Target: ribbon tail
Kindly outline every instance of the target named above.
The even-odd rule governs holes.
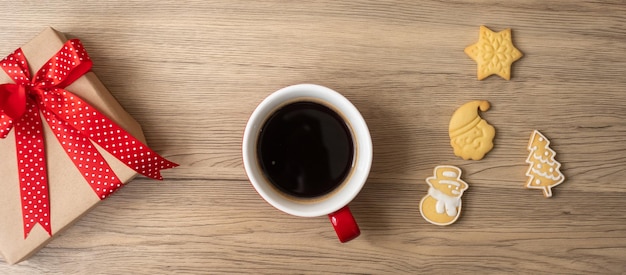
[[[21,198],[24,229],[24,238],[26,238],[37,223],[39,223],[49,235],[52,235],[51,230],[49,197],[47,173],[42,122],[38,107],[33,102],[28,102],[28,108],[22,117],[16,122],[15,135]]]
[[[121,187],[124,186],[104,158],[92,144],[89,139],[67,124],[66,122],[59,119],[53,113],[48,110],[43,110],[44,117],[50,126],[54,134],[68,156],[70,158],[81,174],[89,184],[100,199],[104,199]]]
[[[6,138],[13,126],[13,119],[12,119],[7,115],[2,112],[2,110],[0,110],[0,138]]]
[[[149,148],[149,147],[138,140],[119,126],[100,114],[100,120],[107,125],[100,128],[105,128],[111,133],[118,135],[117,138],[109,137],[111,138],[104,137],[96,132],[88,132],[89,137],[102,147],[129,167],[139,173],[145,176],[153,179],[162,180],[161,170],[177,167],[177,164],[166,159]]]
[[[54,113],[59,119],[64,121],[70,126],[93,141],[136,172],[153,179],[163,180],[160,171],[178,166],[178,164],[170,161],[159,155],[114,122],[77,96],[68,91],[61,89],[56,89],[52,92],[46,91],[43,94],[44,98],[51,97],[49,101],[53,108],[41,107]],[[54,105],[55,100],[57,104]]]

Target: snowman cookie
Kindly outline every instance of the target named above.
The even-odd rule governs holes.
[[[469,185],[460,178],[461,172],[460,168],[453,166],[437,166],[434,170],[434,175],[425,180],[430,187],[428,193],[420,202],[420,213],[425,220],[436,225],[448,225],[454,223],[460,215],[462,203],[461,198],[464,191],[468,189]]]

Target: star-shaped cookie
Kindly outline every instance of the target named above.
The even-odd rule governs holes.
[[[511,32],[510,28],[496,33],[484,26],[480,26],[480,34],[478,42],[465,48],[464,52],[470,57],[477,62],[477,76],[479,81],[493,74],[496,74],[505,79],[510,81],[510,68],[513,63],[524,55],[512,44]]]

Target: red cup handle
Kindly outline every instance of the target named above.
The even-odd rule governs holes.
[[[328,215],[331,222],[340,242],[344,243],[349,241],[359,236],[360,234],[360,230],[348,206],[347,205],[335,212]]]

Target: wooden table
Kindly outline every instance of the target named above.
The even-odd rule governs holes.
[[[139,177],[109,198],[27,261],[11,266],[0,262],[0,274],[39,274],[270,273],[436,273],[592,273],[615,274],[626,272],[626,4],[622,1],[520,1],[308,1],[2,1],[0,44],[4,57],[49,25],[82,39],[95,63],[94,70],[122,105],[141,123],[152,149],[182,165],[166,172],[163,183]],[[302,218],[285,214],[267,204],[250,185],[243,168],[240,148],[244,127],[255,106],[275,90],[296,83],[317,83],[337,90],[358,106],[370,128],[375,151],[371,174],[363,190],[350,205],[360,225],[363,234],[351,243],[339,244],[326,217]],[[494,149],[481,161],[465,161],[453,155],[447,131],[451,114],[462,104],[473,99],[489,99],[493,108],[481,116],[497,129]],[[455,224],[442,228],[428,223],[419,214],[419,202],[428,190],[425,180],[440,163],[460,166],[470,189],[464,194],[462,216]],[[512,27],[514,43],[525,55],[513,65],[510,82],[495,76],[476,81],[476,63],[462,52],[465,47],[477,41],[480,24],[497,31]],[[535,128],[550,138],[566,179],[547,200],[539,190],[524,189],[528,138]]]

